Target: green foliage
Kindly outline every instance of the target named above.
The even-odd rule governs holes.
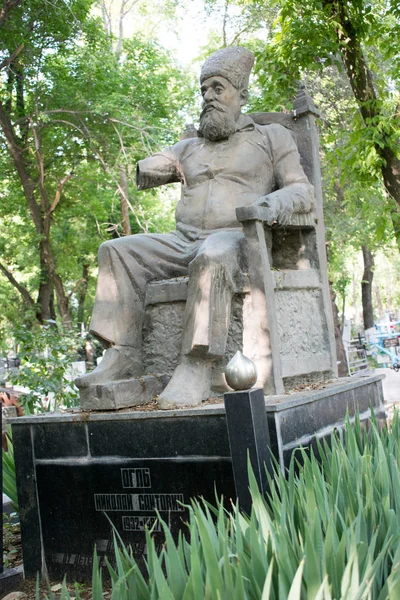
[[[20,402],[25,412],[32,413],[54,410],[58,407],[71,407],[79,404],[79,395],[77,390],[71,382],[70,377],[71,362],[78,360],[78,350],[82,348],[82,339],[75,333],[48,325],[31,329],[23,325],[15,333],[18,344],[18,355],[21,361],[21,365],[18,371],[12,378],[13,383],[28,388],[29,391],[20,397]],[[48,398],[49,394],[53,395],[53,399],[49,402]]]
[[[2,450],[2,463],[3,473],[2,490],[10,498],[14,510],[18,513],[18,500],[16,482],[14,455],[14,450],[11,435],[11,428],[10,431],[7,435],[8,451]]]
[[[277,466],[267,502],[258,491],[254,476],[250,471],[250,486],[254,505],[250,518],[241,514],[236,505],[229,513],[218,500],[216,509],[204,502],[194,501],[189,510],[188,537],[180,535],[177,542],[173,540],[166,523],[162,522],[167,542],[158,556],[150,531],[146,532],[147,553],[146,576],[141,573],[129,549],[116,539],[115,568],[109,565],[113,588],[112,599],[117,600],[202,600],[206,599],[321,600],[395,600],[400,595],[400,475],[398,466],[400,458],[400,421],[397,413],[390,430],[379,430],[376,421],[368,431],[363,430],[357,417],[354,427],[347,421],[344,434],[333,434],[330,444],[318,444],[319,462],[312,451],[298,450],[299,465],[293,456],[288,472],[284,475]],[[102,599],[101,577],[95,553],[93,576],[93,600]],[[62,598],[70,599],[65,589]]]
[[[280,9],[272,29],[272,34],[264,49],[257,58],[257,67],[261,77],[265,77],[265,84],[272,78],[273,84],[272,89],[266,89],[266,93],[273,93],[271,100],[279,98],[280,93],[284,99],[289,97],[296,79],[300,79],[305,71],[322,74],[327,67],[334,65],[342,71],[342,64],[339,54],[340,49],[347,46],[349,39],[339,38],[337,32],[343,28],[340,18],[343,12],[352,31],[363,45],[370,66],[377,69],[375,85],[386,101],[395,101],[394,89],[387,86],[388,79],[395,81],[399,78],[398,37],[399,26],[394,14],[396,10],[387,3],[377,0],[371,3],[363,0],[356,0],[328,2],[317,0],[281,0],[273,2]],[[390,38],[394,43],[386,43]]]
[[[74,323],[84,313],[83,322],[87,321],[94,293],[97,248],[103,240],[122,235],[120,201],[120,170],[123,165],[127,171],[132,232],[169,230],[172,224],[173,204],[169,196],[163,208],[163,196],[151,191],[138,195],[135,184],[135,166],[138,159],[178,139],[184,123],[183,106],[189,107],[192,99],[192,81],[157,42],[137,36],[124,42],[120,56],[113,51],[112,40],[103,30],[103,23],[90,14],[91,0],[55,1],[45,10],[41,2],[30,0],[9,11],[0,42],[0,61],[8,58],[21,41],[24,46],[0,82],[0,101],[9,119],[25,162],[25,169],[33,183],[35,200],[40,207],[42,218],[49,217],[49,239],[57,272],[69,303],[69,313]],[[4,138],[0,137],[0,166],[3,176],[0,186],[0,249],[1,261],[17,282],[27,290],[34,302],[46,274],[40,267],[39,253],[43,235],[34,224],[16,167]],[[0,271],[0,295],[6,308],[0,316],[0,326],[5,334],[10,322],[30,321],[35,314],[5,276]],[[37,183],[41,178],[44,169],[44,190]],[[88,274],[83,285],[82,269]],[[88,283],[87,295],[80,294]]]
[[[254,106],[256,110],[274,110],[291,109],[299,80],[303,80],[321,112],[321,139],[324,193],[326,202],[325,213],[330,249],[331,271],[334,277],[339,274],[342,261],[338,254],[344,254],[349,246],[360,247],[362,243],[372,250],[393,239],[394,232],[399,246],[398,207],[384,188],[384,169],[391,153],[398,157],[399,124],[398,107],[400,89],[398,9],[393,4],[376,0],[369,2],[363,0],[335,1],[305,0],[280,0],[272,3],[280,10],[271,29],[271,34],[257,54],[256,68],[259,93]],[[371,90],[361,79],[367,72],[373,82]],[[400,200],[393,190],[398,205]]]

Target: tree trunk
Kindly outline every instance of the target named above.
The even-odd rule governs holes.
[[[131,228],[129,216],[129,208],[127,200],[128,198],[128,191],[127,174],[125,165],[121,165],[120,170],[120,184],[121,192],[120,190],[121,206],[122,223],[123,231],[124,235],[131,235]]]
[[[7,22],[8,13],[15,7],[16,7],[22,3],[22,0],[5,0],[0,8],[0,30]]]
[[[337,359],[338,363],[338,371],[339,377],[344,377],[348,376],[347,360],[345,351],[342,339],[342,335],[340,325],[339,313],[338,308],[336,304],[336,296],[333,290],[331,281],[329,283],[331,300],[332,306],[335,337]]]
[[[372,252],[363,244],[362,250],[364,265],[364,271],[361,285],[364,329],[366,330],[372,328],[374,325],[373,306],[372,297],[372,284],[374,272],[374,258]]]
[[[342,308],[341,327],[341,331],[345,330],[344,329],[345,317],[346,299],[346,293],[345,289],[342,293],[341,297],[342,301]]]
[[[378,284],[375,284],[373,288],[375,293],[376,304],[378,309],[378,320],[382,320],[383,319],[384,311],[381,295],[380,288]]]
[[[56,314],[54,298],[54,289],[52,289],[50,297],[50,315],[52,320],[55,321],[56,319]]]
[[[55,291],[56,292],[57,304],[64,327],[68,330],[72,330],[72,323],[70,314],[69,309],[69,302],[68,298],[65,294],[61,278],[54,272],[53,278]]]
[[[26,151],[21,145],[7,112],[0,101],[0,126],[6,139],[10,154],[18,174],[36,231],[41,238],[39,245],[40,267],[42,278],[40,285],[38,301],[40,303],[39,320],[50,318],[49,280],[56,293],[58,306],[64,325],[69,330],[72,326],[68,304],[68,299],[64,290],[62,281],[56,271],[54,256],[50,241],[51,208],[48,204],[47,193],[44,184],[44,174],[39,174],[39,186],[32,175],[26,161]],[[35,145],[39,163],[43,165],[40,145]],[[40,190],[42,204],[38,203],[36,196],[38,186]],[[22,73],[19,80],[21,86],[23,79]],[[18,90],[20,96],[23,90]],[[20,109],[24,108],[20,103]],[[34,135],[38,134],[35,129]]]
[[[391,211],[391,217],[393,229],[397,246],[400,251],[400,206],[396,205],[395,205]]]
[[[128,191],[127,174],[125,165],[120,165],[120,190],[119,190],[123,232],[124,236],[131,235],[131,229],[129,217]],[[139,0],[120,0],[118,19],[118,31],[116,35],[117,41],[114,51],[115,56],[119,58],[121,54],[124,35],[124,20],[127,14],[131,12],[133,8]],[[111,38],[113,34],[113,27],[111,6],[112,2],[110,2],[108,8],[105,0],[101,0],[101,6],[103,17],[103,25],[106,32]]]
[[[84,324],[84,305],[86,297],[88,286],[89,265],[85,262],[82,267],[82,282],[78,289],[77,295],[78,299],[78,314],[77,319],[79,325]]]
[[[40,241],[39,248],[41,264],[44,264],[48,272],[48,275],[53,285],[57,300],[57,305],[64,326],[68,329],[72,329],[72,323],[69,310],[69,301],[67,296],[65,293],[62,281],[56,271],[55,265],[55,261],[50,242],[47,237]]]
[[[123,34],[124,14],[125,2],[121,2],[121,3],[118,22],[118,29],[117,44],[115,50],[115,54],[119,57],[121,53],[123,37],[124,33]]]
[[[39,286],[39,290],[37,299],[37,303],[40,317],[37,319],[42,323],[49,320],[53,319],[51,308],[51,300],[53,292],[53,287],[51,282],[48,276],[48,272],[46,268],[41,269],[41,280]]]
[[[104,29],[107,34],[107,35],[111,37],[112,33],[111,20],[105,1],[106,0],[101,0],[101,8],[103,24]]]
[[[358,316],[358,307],[357,298],[358,290],[358,286],[356,283],[355,266],[353,262],[353,266],[352,287],[353,304],[354,314],[354,323],[357,327],[358,321],[359,323]]]
[[[9,67],[7,71],[7,82],[6,86],[7,94],[7,98],[5,101],[4,105],[5,111],[9,114],[11,111],[12,105],[12,101],[14,86],[15,77],[15,73],[13,69]]]
[[[37,303],[40,308],[40,322],[51,319],[55,320],[54,301],[54,291],[57,299],[57,305],[64,327],[68,330],[72,328],[72,322],[69,309],[69,300],[65,292],[62,281],[56,270],[54,257],[49,239],[45,238],[40,241],[39,245],[39,249],[42,279],[39,288]]]

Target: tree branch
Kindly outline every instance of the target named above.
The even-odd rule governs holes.
[[[0,10],[0,29],[2,28],[8,16],[8,13],[15,7],[22,3],[22,0],[4,0],[3,5]]]
[[[23,151],[18,144],[13,128],[12,124],[7,113],[3,105],[0,101],[0,124],[7,142],[8,147],[22,185],[27,203],[30,210],[35,227],[38,234],[43,234],[43,224],[41,218],[40,209],[34,196],[34,192],[36,185],[32,179],[25,164],[23,156]]]
[[[82,277],[77,281],[72,289],[68,294],[68,298],[71,299],[72,295],[78,291],[81,286],[85,283],[87,283],[87,278]]]
[[[24,47],[24,43],[22,43],[8,58],[4,59],[0,65],[0,70],[4,69],[7,66],[15,60],[15,59],[23,49]]]
[[[49,202],[46,188],[45,187],[45,174],[43,154],[42,148],[41,141],[38,135],[37,128],[33,125],[31,120],[30,124],[33,135],[36,153],[36,158],[39,175],[39,187],[42,207],[45,214],[47,214],[49,210]],[[46,235],[49,233],[46,231]]]
[[[132,205],[128,198],[127,191],[127,187],[124,186],[119,182],[114,179],[118,189],[120,196],[132,212],[138,225],[142,230],[142,231],[146,232],[146,228],[142,224],[140,220],[137,215],[137,211],[134,210]],[[115,130],[119,139],[121,150],[126,160],[127,158],[126,153],[122,138],[116,126],[112,123]]]
[[[36,305],[28,290],[17,281],[11,271],[9,271],[0,261],[0,270],[5,276],[8,280],[18,291],[21,295],[24,301],[30,306],[35,307]]]
[[[49,211],[51,215],[52,214],[57,206],[59,202],[61,197],[61,193],[64,186],[73,176],[74,174],[75,173],[71,172],[62,179],[59,184],[52,204]]]
[[[107,10],[106,4],[104,0],[102,0],[101,3],[101,9],[102,13],[103,25],[105,31],[107,35],[111,36],[112,35],[111,20],[110,16]]]
[[[122,14],[122,17],[125,17],[133,8],[140,0],[132,0],[130,4],[129,3],[128,1],[123,2],[121,7],[121,11],[120,14]],[[125,9],[126,5],[128,7]]]
[[[92,137],[86,125],[80,120],[81,125],[80,127],[75,123],[62,119],[54,119],[52,123],[61,123],[66,124],[77,130],[89,143],[93,153],[98,159],[105,173],[111,176],[120,194],[124,197],[126,197],[126,195],[122,189],[119,182],[113,176],[106,162],[103,158],[100,152],[93,143]],[[128,198],[125,198],[129,207],[134,215],[138,225],[142,231],[146,231],[146,229],[141,222],[137,215],[137,212],[130,203]],[[110,119],[110,122],[119,122],[114,119]],[[115,127],[120,140],[120,143],[122,143],[119,133]],[[143,130],[137,128],[143,135]]]

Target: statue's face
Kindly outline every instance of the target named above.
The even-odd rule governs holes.
[[[203,98],[199,130],[200,134],[206,138],[215,141],[226,139],[236,130],[236,122],[240,114],[242,105],[244,105],[247,98],[247,90],[237,90],[229,81],[222,77],[218,76],[208,78],[204,81],[201,87],[202,98]]]
[[[218,104],[223,106],[232,113],[236,120],[239,116],[242,104],[241,101],[241,93],[226,79],[220,76],[216,76],[208,78],[204,81],[201,87],[201,92],[203,100],[202,107],[203,110]]]

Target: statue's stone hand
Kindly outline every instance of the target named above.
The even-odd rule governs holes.
[[[283,225],[288,222],[294,211],[294,205],[292,199],[283,195],[277,191],[262,197],[254,203],[254,205],[263,207],[267,209],[266,221],[269,226],[277,223]]]

